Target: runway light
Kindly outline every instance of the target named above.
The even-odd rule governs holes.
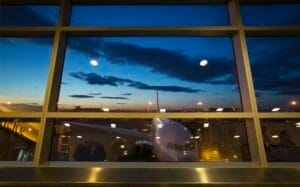
[[[11,104],[11,101],[7,101],[6,104],[9,105]]]
[[[297,101],[294,100],[294,101],[289,102],[292,103],[290,104],[294,106],[297,105]]]
[[[209,123],[204,123],[203,126],[204,128],[208,128],[209,127]]]
[[[80,135],[76,136],[78,139],[82,139],[83,137]]]
[[[200,136],[196,136],[193,138],[198,139],[200,138]]]
[[[236,139],[240,138],[240,135],[234,135],[233,139],[234,138]]]
[[[159,123],[157,126],[157,128],[162,128],[163,126],[163,124]]]
[[[202,59],[199,64],[201,64],[199,65],[203,67],[206,66],[208,64],[208,60],[204,59]]]
[[[272,138],[275,139],[279,138],[279,135],[272,135]]]
[[[277,108],[274,108],[270,111],[275,112],[281,111],[280,110],[280,108],[276,107]]]
[[[103,108],[101,109],[105,112],[109,112],[110,111],[109,108]]]
[[[120,145],[120,148],[123,149],[125,148],[125,145]]]
[[[166,109],[160,109],[161,114],[162,113],[166,112]]]
[[[71,126],[70,123],[64,123],[65,128],[66,127],[70,127]]]
[[[94,59],[92,59],[91,61],[90,59],[90,64],[93,66],[98,66],[98,61]]]
[[[217,108],[216,110],[217,112],[221,112],[225,109],[221,108]]]
[[[116,128],[116,124],[115,123],[111,123],[113,124],[110,124],[111,128]]]

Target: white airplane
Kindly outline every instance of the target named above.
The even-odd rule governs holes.
[[[180,124],[171,120],[167,119],[154,118],[152,121],[152,129],[150,134],[146,134],[142,132],[136,130],[132,130],[121,128],[112,128],[107,126],[103,126],[95,124],[91,124],[78,122],[73,122],[69,121],[65,123],[68,123],[77,126],[90,128],[100,130],[111,133],[120,134],[137,138],[140,140],[136,142],[136,145],[144,146],[151,146],[154,153],[159,161],[172,162],[176,162],[185,161],[187,162],[198,161],[198,149],[194,141],[193,136],[187,128]]]

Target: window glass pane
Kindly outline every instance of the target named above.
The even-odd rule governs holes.
[[[261,121],[262,130],[263,134],[265,148],[267,156],[267,160],[271,162],[275,162],[279,161],[284,162],[300,162],[300,119],[266,119]]]
[[[149,161],[152,162],[197,162],[218,161],[225,162],[246,161],[250,160],[247,138],[245,127],[245,121],[236,119],[212,119],[208,120],[202,119],[164,119],[156,118],[154,119],[87,119],[83,120],[73,119],[64,119],[55,121],[50,160],[63,161],[78,161],[139,162]]]
[[[39,128],[39,119],[0,119],[0,161],[32,161],[34,156],[35,146],[38,138]]]
[[[0,10],[0,20],[1,26],[52,26],[56,25],[58,18],[58,11],[59,7],[57,6],[35,6],[37,5],[29,6],[17,6],[5,5],[1,5]]]
[[[84,26],[188,26],[211,25],[229,25],[227,7],[226,5],[115,5],[87,6],[77,5],[72,7],[71,25],[77,26],[79,25]]]
[[[202,111],[241,111],[241,105],[232,45],[231,37],[98,37],[96,38],[69,38],[67,48],[58,107],[60,111],[119,111],[134,112],[179,112]]]
[[[251,63],[255,89],[256,89],[256,96],[258,103],[258,107],[260,111],[300,111],[300,70],[300,37],[248,37],[247,40],[249,54]]]
[[[53,38],[0,38],[0,83],[1,87],[0,92],[0,111],[4,112],[25,111],[41,111],[42,108],[48,72],[48,64],[49,64],[52,46]]]
[[[256,26],[264,25],[268,26],[285,25],[300,25],[300,3],[296,3],[298,4],[273,4],[251,5],[242,5],[241,8],[242,13],[243,17],[243,21],[244,25],[258,25]]]

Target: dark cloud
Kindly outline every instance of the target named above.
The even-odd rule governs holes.
[[[86,81],[88,84],[93,85],[108,85],[117,87],[118,86],[124,85],[138,89],[145,90],[152,90],[165,91],[176,92],[180,92],[193,93],[198,92],[201,90],[192,89],[187,87],[173,86],[156,86],[150,85],[140,82],[135,81],[128,79],[124,79],[112,76],[106,76],[102,77],[102,76],[95,73],[74,72],[73,72],[69,74],[71,75],[71,76],[80,80]]]
[[[129,98],[123,97],[114,97],[108,96],[104,96],[99,98],[108,99],[117,99],[122,100],[126,100]]]
[[[293,41],[293,38],[279,38],[271,41],[271,43],[267,43],[267,41],[259,38],[258,39],[254,38],[251,42],[249,49],[250,53],[251,64],[253,76],[256,92],[261,91],[270,92],[277,95],[300,95],[300,89],[299,85],[300,79],[300,46],[299,39],[297,43]],[[259,50],[255,50],[255,46],[259,46],[262,48]]]
[[[98,96],[96,95],[101,95],[103,93],[97,92],[99,93],[89,93],[89,95]]]
[[[83,98],[81,99],[90,98],[94,98],[94,96],[86,95],[70,95],[70,97],[75,98]]]
[[[130,96],[134,94],[131,93],[124,93],[120,95],[126,96]]]

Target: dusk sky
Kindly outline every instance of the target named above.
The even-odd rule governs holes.
[[[143,36],[145,37],[79,37],[69,38],[68,43],[63,74],[59,103],[62,108],[72,108],[76,106],[97,108],[104,107],[123,110],[135,109],[144,110],[148,107],[148,101],[153,103],[150,109],[155,109],[156,97],[156,91],[158,91],[161,108],[181,110],[191,108],[196,109],[199,101],[203,102],[201,108],[206,109],[220,107],[229,108],[233,107],[241,110],[241,106],[231,37],[190,37],[186,36],[164,37]],[[263,110],[276,106],[286,108],[291,99],[299,101],[300,42],[299,37],[275,37],[247,38],[248,48],[259,107]],[[49,38],[2,38],[0,42],[0,103],[10,102],[15,103],[42,105],[53,40]],[[121,10],[119,6],[107,6],[90,8],[90,6],[74,6],[71,25],[136,26],[169,26],[228,25],[228,17],[225,5],[217,6],[173,6],[146,7],[129,6]],[[41,8],[32,6],[18,7],[18,15],[11,13],[12,7],[5,7],[1,8],[1,25],[20,25],[20,15],[24,20],[23,25],[55,25],[58,13],[58,7],[54,6]],[[295,10],[299,10],[299,4],[287,7],[291,12],[282,23],[299,16]],[[204,59],[208,60],[208,66],[202,67],[198,63]],[[95,60],[99,63],[98,67],[90,64],[90,60]],[[241,9],[246,12],[251,11],[251,7]],[[249,22],[258,19],[253,15]],[[114,12],[118,12],[118,16],[110,16]],[[94,12],[92,20],[89,12]],[[209,11],[211,7],[216,11]],[[275,11],[269,13],[275,15]],[[259,10],[258,14],[263,14]],[[292,21],[297,24],[300,22]]]

